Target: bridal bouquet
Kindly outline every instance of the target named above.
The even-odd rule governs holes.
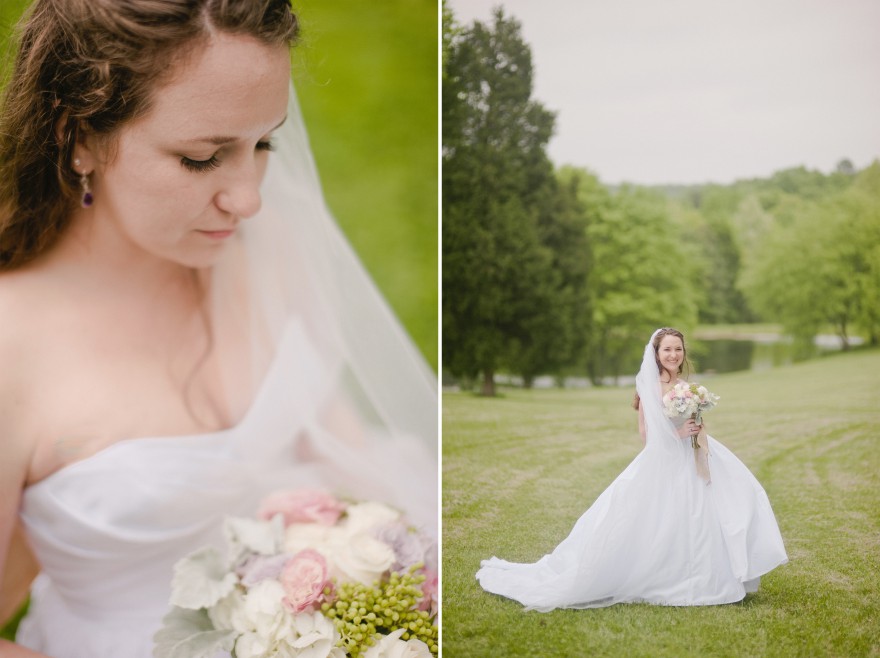
[[[438,653],[436,543],[411,528],[399,512],[375,501],[347,503],[321,491],[300,490],[273,494],[262,502],[256,519],[227,518],[223,527],[229,552],[223,557],[214,547],[198,550],[175,564],[171,600],[173,607],[155,636],[155,658],[213,658],[218,651],[227,651],[237,658],[431,658]]]
[[[664,412],[668,418],[685,417],[693,418],[699,425],[702,421],[702,413],[716,406],[719,396],[711,393],[703,386],[693,383],[679,382],[663,396]],[[693,448],[698,448],[696,435],[691,437]]]

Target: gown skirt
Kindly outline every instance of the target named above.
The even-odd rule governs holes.
[[[708,436],[710,485],[698,475],[689,439],[660,454],[646,447],[578,519],[569,535],[550,553],[531,564],[514,563],[495,557],[483,561],[476,576],[484,590],[521,602],[527,609],[545,612],[558,608],[593,608],[628,602],[640,602],[676,606],[710,605],[736,602],[757,588],[760,576],[788,561],[783,541],[765,491],[744,464],[719,442]]]

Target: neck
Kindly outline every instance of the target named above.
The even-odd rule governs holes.
[[[668,370],[664,369],[664,371],[661,375],[659,380],[663,383],[673,383],[677,381],[678,377],[678,373],[673,373]]]

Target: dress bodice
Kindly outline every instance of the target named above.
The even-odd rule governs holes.
[[[34,588],[31,611],[19,631],[19,642],[52,656],[71,658],[150,657],[152,636],[168,606],[173,563],[188,553],[207,544],[221,545],[220,529],[224,515],[253,515],[259,498],[274,489],[321,485],[320,471],[307,461],[297,457],[296,440],[313,422],[331,377],[298,322],[290,322],[283,334],[273,361],[247,413],[235,427],[207,434],[122,440],[92,456],[69,465],[24,490],[20,514],[30,542],[43,570]]]
[[[427,532],[436,535],[436,463],[420,441],[363,426],[359,442],[338,431],[325,412],[339,403],[336,386],[345,375],[323,361],[300,321],[289,321],[279,340],[275,356],[248,411],[236,427],[206,434],[122,440],[87,458],[65,467],[24,490],[20,515],[42,571],[33,588],[29,612],[19,628],[17,642],[55,658],[150,658],[153,636],[168,609],[173,565],[192,551],[212,544],[223,551],[222,522],[225,516],[253,516],[262,497],[277,489],[322,488],[344,496],[378,500],[399,508]]]

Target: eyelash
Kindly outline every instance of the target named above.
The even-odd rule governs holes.
[[[220,164],[220,160],[215,153],[208,160],[195,160],[184,156],[181,159],[181,165],[187,170],[198,173],[211,171],[217,168]],[[274,151],[274,145],[270,140],[257,142],[256,151]]]

